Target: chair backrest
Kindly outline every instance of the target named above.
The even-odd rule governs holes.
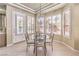
[[[43,39],[47,38],[46,37],[46,35],[44,34],[40,34],[40,37]]]
[[[46,34],[46,40],[50,40],[51,42],[51,35],[50,34]]]
[[[39,41],[40,43],[41,39],[44,43],[46,40],[46,35],[42,33],[40,33],[36,35],[36,41]]]
[[[29,38],[29,36],[27,32],[25,35],[26,42],[28,42]]]
[[[35,39],[39,39],[40,37],[40,33],[37,33],[36,31],[35,35]]]

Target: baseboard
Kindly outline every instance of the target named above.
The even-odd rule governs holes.
[[[10,44],[7,45],[7,47],[17,44],[18,44],[25,41],[25,40],[22,41]]]
[[[18,44],[25,41],[26,40],[24,40],[20,41],[12,44]]]
[[[79,52],[79,50],[77,50],[73,48],[65,43],[57,40],[53,40],[55,41],[65,45],[66,46],[72,50],[76,52]]]
[[[6,47],[12,46],[14,44],[8,44]]]

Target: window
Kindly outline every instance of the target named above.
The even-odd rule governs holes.
[[[61,33],[61,14],[56,14],[58,15],[54,15],[52,19],[52,20],[53,26],[52,24],[53,28],[53,32],[56,34],[60,35]]]
[[[64,36],[69,37],[70,35],[70,9],[68,9],[64,11]]]
[[[34,39],[34,34],[33,34],[35,31],[35,20],[33,16],[27,16],[27,28],[26,26],[27,30],[27,34],[28,33],[30,37],[28,38],[33,39]]]
[[[5,16],[6,15],[0,14],[0,31],[3,31],[4,30],[4,26],[5,26],[4,22],[5,18],[4,20]]]
[[[16,34],[23,34],[24,32],[24,17],[22,15],[16,14]]]
[[[49,16],[48,16],[46,20],[46,34],[48,34],[46,38],[49,39],[50,39],[50,36],[49,36],[52,32],[51,31],[52,27],[50,26],[52,25],[51,18],[53,17]]]
[[[39,17],[37,21],[38,25],[38,29],[39,27],[38,31],[42,33],[44,33],[44,16],[40,16],[42,17]]]
[[[34,33],[35,29],[35,24],[34,17],[30,16],[28,16],[27,19],[27,32],[30,33]]]
[[[34,17],[32,17],[31,22],[31,30],[33,34],[35,31],[35,22]]]
[[[51,20],[51,16],[49,16],[48,18],[47,16],[46,23],[46,33],[50,34],[51,32],[51,24],[52,26]]]

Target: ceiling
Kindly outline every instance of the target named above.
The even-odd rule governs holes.
[[[55,4],[53,3],[21,3],[21,4],[30,8],[36,11],[40,9],[40,5],[42,9],[50,5]]]
[[[50,12],[48,11],[55,10],[64,6],[66,4],[58,3],[10,3],[7,5],[10,5],[24,10],[35,14],[38,13],[42,12],[43,13]],[[41,7],[41,8],[40,9],[40,7]]]

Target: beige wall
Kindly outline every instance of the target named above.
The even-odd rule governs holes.
[[[22,10],[18,8],[12,7],[14,6],[7,5],[6,9],[6,13],[7,23],[7,27],[6,25],[7,29],[7,46],[14,44],[13,43],[13,39],[18,39],[18,40],[25,39],[24,35],[15,35],[15,24],[14,26],[15,22],[12,20],[15,20],[14,16],[16,16],[12,13],[17,12],[18,12],[25,15],[23,16],[25,17],[24,20],[26,20],[26,16],[33,16],[34,18],[34,14],[32,14],[23,10]],[[14,23],[14,24],[13,25],[13,23]],[[26,25],[26,24],[25,23],[25,25]],[[14,33],[14,34],[13,35],[13,33]],[[14,38],[14,37],[15,37],[16,38]]]
[[[75,4],[72,8],[72,13],[73,11],[72,16],[72,27],[73,25],[72,30],[72,38],[74,41],[74,48],[78,50],[79,50],[79,4]]]

